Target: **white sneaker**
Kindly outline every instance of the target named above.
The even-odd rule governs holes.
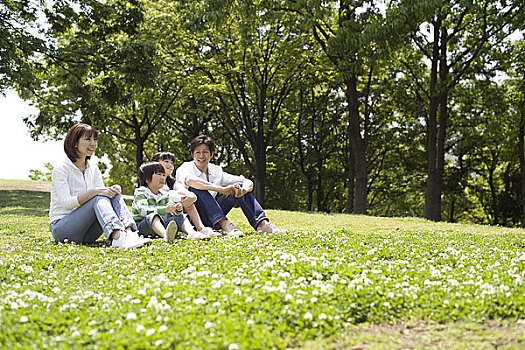
[[[221,236],[223,235],[219,232],[215,231],[210,227],[205,227],[201,230],[196,231],[210,236],[211,237],[216,237]]]
[[[191,232],[186,235],[186,239],[191,240],[210,240],[211,238],[211,236],[207,234],[198,231],[195,231]]]
[[[265,223],[260,223],[257,229],[258,234],[259,233],[276,234],[286,234],[289,232],[285,229],[281,229],[276,226],[270,222],[269,221],[265,221]]]
[[[130,249],[142,247],[144,244],[144,242],[136,233],[132,232],[121,231],[118,239],[113,239],[112,242],[112,246],[113,248],[124,249]]]
[[[228,222],[225,228],[222,229],[222,232],[226,235],[233,237],[244,237],[244,233],[238,229],[236,227],[233,223],[229,222]]]
[[[178,230],[177,223],[173,221],[169,223],[166,229],[166,233],[164,238],[163,238],[166,243],[172,243],[174,240],[176,236]]]

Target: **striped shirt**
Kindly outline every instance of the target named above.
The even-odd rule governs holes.
[[[168,216],[177,215],[174,213],[166,213],[165,210],[170,201],[167,190],[160,189],[158,194],[154,194],[147,186],[142,186],[135,189],[134,196],[134,200],[132,204],[132,214],[135,221],[138,222],[142,221],[147,215],[155,213],[166,219]]]

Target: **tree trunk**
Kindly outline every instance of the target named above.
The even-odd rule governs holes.
[[[261,145],[257,147],[255,156],[256,164],[255,163],[256,170],[254,188],[254,195],[258,202],[264,207],[265,201],[265,190],[266,168],[266,147],[263,147],[262,144],[258,144]]]
[[[441,22],[438,18],[434,24],[434,42],[432,56],[429,95],[429,107],[427,119],[427,180],[425,198],[424,217],[429,220],[440,221],[441,203],[442,171],[439,170],[438,161],[441,153],[438,144],[438,111],[439,107],[438,74],[438,66],[442,68],[439,58],[440,52],[440,39],[441,29],[440,31]],[[440,137],[445,135],[440,133]],[[440,113],[440,120],[442,116]]]
[[[353,154],[353,152],[350,152],[350,158],[348,166],[348,179],[347,183],[348,189],[348,196],[346,204],[345,211],[347,213],[352,213],[354,208],[353,203],[354,205],[354,195],[355,177],[354,168],[355,160]]]
[[[518,146],[519,161],[520,167],[520,178],[521,190],[522,212],[522,227],[525,227],[525,152],[524,148],[525,126],[525,114],[522,113],[520,118]]]
[[[317,172],[316,176],[317,180],[317,211],[321,212],[325,212],[326,210],[324,203],[324,193],[322,173],[323,165],[322,157],[318,153],[317,168]]]
[[[357,78],[354,74],[351,78],[346,81],[346,97],[348,105],[349,115],[349,128],[351,147],[351,151],[354,155],[355,187],[354,213],[359,214],[366,214],[367,206],[367,167],[365,147],[364,141],[361,135],[359,109],[357,87]]]
[[[142,138],[138,137],[136,139],[136,149],[135,154],[136,164],[135,173],[143,162],[144,160],[143,156],[144,154],[144,143]],[[137,176],[137,185],[140,186],[140,182]]]

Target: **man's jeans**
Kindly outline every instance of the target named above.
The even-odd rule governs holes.
[[[110,239],[113,231],[118,229],[123,230],[129,227],[136,231],[136,225],[131,214],[128,210],[126,205],[121,195],[117,195],[113,198],[109,198],[104,196],[96,196],[71,212],[61,219],[53,221],[50,225],[50,229],[54,238],[57,242],[82,243],[92,243],[96,241],[104,231],[106,238]]]
[[[252,193],[248,192],[244,196],[237,198],[233,195],[221,195],[217,200],[206,190],[198,190],[190,187],[189,190],[197,195],[197,200],[194,204],[198,211],[204,225],[217,228],[219,221],[228,219],[225,217],[233,207],[238,204],[252,227],[256,229],[259,223],[263,220],[267,218],[262,208],[255,198]]]

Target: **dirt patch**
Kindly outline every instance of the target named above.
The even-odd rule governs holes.
[[[21,191],[51,192],[51,182],[23,181],[0,181],[0,190],[7,191]]]
[[[368,324],[350,325],[331,340],[327,339],[308,342],[299,348],[293,349],[314,350],[340,350],[419,349],[519,349],[525,348],[525,320],[513,321],[489,321],[485,323],[451,323],[445,324],[427,323],[415,320],[390,324]]]

